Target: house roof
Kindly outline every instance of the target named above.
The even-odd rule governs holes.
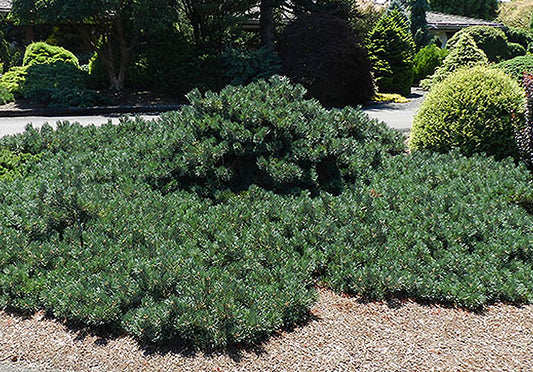
[[[7,13],[11,11],[12,5],[12,0],[0,0],[0,13]]]
[[[435,12],[427,12],[426,15],[427,23],[430,30],[456,31],[460,29],[472,26],[488,26],[501,28],[505,27],[501,23],[466,17]]]

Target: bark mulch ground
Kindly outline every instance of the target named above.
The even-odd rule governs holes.
[[[23,366],[38,370],[113,371],[357,371],[451,371],[533,371],[533,306],[516,307],[502,304],[489,307],[482,315],[456,309],[421,305],[411,302],[361,304],[355,299],[342,296],[326,290],[321,290],[319,300],[312,311],[314,318],[309,323],[290,332],[284,332],[253,349],[218,352],[209,354],[184,350],[163,350],[151,347],[142,347],[129,337],[105,339],[82,330],[73,330],[58,322],[44,318],[41,313],[25,318],[15,314],[0,313],[0,363]]]

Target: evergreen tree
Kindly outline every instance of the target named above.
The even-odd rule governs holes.
[[[426,12],[429,7],[427,0],[411,0],[410,9],[410,26],[414,41],[416,45],[416,49],[419,50],[426,45],[431,41],[431,36],[430,36],[426,18]]]
[[[367,41],[369,57],[373,66],[373,70],[376,82],[381,92],[395,92],[404,95],[408,95],[414,78],[412,67],[415,50],[415,45],[405,16],[397,8],[383,15],[374,29],[370,33]]]
[[[430,88],[435,84],[443,80],[459,68],[464,67],[472,67],[478,65],[487,65],[489,61],[486,55],[476,44],[472,37],[468,34],[462,34],[456,45],[444,60],[442,64],[430,78],[421,81],[421,85],[426,89]]]
[[[499,0],[430,0],[430,6],[431,10],[446,13],[490,20],[494,19],[497,15],[498,12]]]

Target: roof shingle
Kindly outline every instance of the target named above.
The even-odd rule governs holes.
[[[12,0],[0,0],[0,12],[8,12],[11,10],[12,6]]]
[[[430,29],[448,30],[455,30],[467,27],[474,26],[489,26],[502,28],[504,26],[500,23],[466,17],[435,12],[427,12],[426,15],[427,22]]]

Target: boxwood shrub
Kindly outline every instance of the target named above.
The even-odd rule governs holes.
[[[461,69],[450,76],[431,90],[415,116],[410,141],[410,147],[415,150],[424,149],[441,152],[446,152],[455,148],[468,155],[478,152],[484,152],[500,159],[509,156],[517,158],[518,154],[514,136],[514,130],[524,125],[525,98],[523,89],[510,77],[500,70],[482,66]]]

